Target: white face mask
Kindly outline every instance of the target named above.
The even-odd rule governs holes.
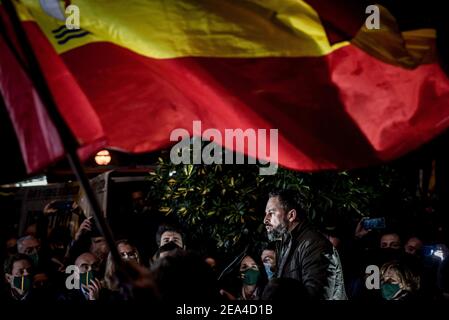
[[[272,267],[270,263],[264,263],[264,267],[269,281],[270,280],[273,278],[274,274],[274,273],[271,269]]]

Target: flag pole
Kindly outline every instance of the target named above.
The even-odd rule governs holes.
[[[124,271],[124,264],[119,254],[111,231],[103,215],[101,208],[84,170],[77,152],[79,144],[73,134],[60,114],[39,64],[20,21],[14,5],[11,0],[3,0],[2,2],[7,15],[11,22],[18,40],[19,46],[22,51],[25,58],[25,64],[27,67],[24,71],[27,73],[50,117],[56,128],[66,152],[71,168],[75,174],[78,181],[86,196],[88,204],[90,205],[96,224],[100,232],[105,238],[110,250],[113,260],[117,267],[118,275],[120,282],[127,283],[129,279]]]

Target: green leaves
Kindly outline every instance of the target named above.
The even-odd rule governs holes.
[[[199,244],[212,241],[219,248],[226,250],[242,241],[249,241],[242,236],[243,229],[256,230],[262,225],[263,211],[256,209],[260,197],[255,187],[261,178],[258,174],[258,167],[254,165],[175,165],[171,164],[166,153],[166,159],[161,157],[158,161],[159,167],[147,177],[152,186],[148,199],[156,200],[160,212],[169,215],[174,215],[184,224],[190,227],[190,234],[195,242]],[[264,232],[256,236],[250,235],[257,241],[261,241],[264,236]]]

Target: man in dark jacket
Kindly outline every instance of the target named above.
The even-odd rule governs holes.
[[[334,247],[322,234],[315,230],[307,220],[293,192],[285,190],[271,192],[267,203],[264,222],[270,241],[281,240],[277,251],[278,261],[276,278],[291,278],[299,280],[306,288],[311,298],[333,300],[343,300],[347,299],[344,287],[342,268],[338,254]]]

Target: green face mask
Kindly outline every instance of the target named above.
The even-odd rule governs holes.
[[[95,275],[93,271],[89,271],[85,273],[80,273],[80,288],[82,287],[81,285],[89,286],[88,285],[90,284],[91,280],[93,280],[95,279]]]
[[[247,270],[243,272],[243,283],[247,285],[255,285],[257,282],[259,278],[260,274],[259,270],[251,269],[247,269]]]
[[[388,300],[392,300],[393,297],[401,290],[399,284],[396,284],[386,283],[381,286],[381,292],[384,299]]]
[[[14,287],[21,290],[21,291],[26,292],[31,288],[32,282],[32,277],[28,275],[29,276],[19,276],[13,277],[13,287]]]

